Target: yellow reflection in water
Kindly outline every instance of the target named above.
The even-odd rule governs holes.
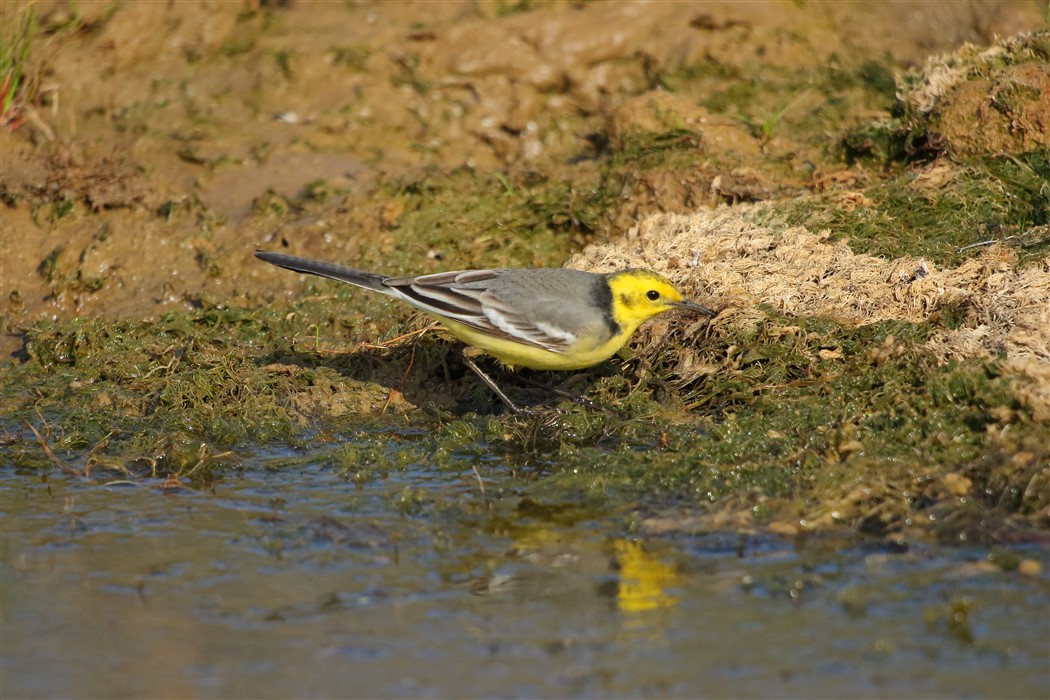
[[[677,586],[680,580],[680,576],[673,565],[663,562],[645,550],[641,542],[632,540],[620,539],[613,542],[614,550],[620,569],[620,580],[618,588],[617,603],[620,610],[629,613],[638,613],[673,607],[678,602],[678,596],[668,593],[667,589]]]

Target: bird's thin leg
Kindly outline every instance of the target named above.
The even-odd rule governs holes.
[[[479,378],[499,397],[510,410],[517,414],[521,414],[525,412],[511,400],[488,375],[483,372],[480,368],[465,351],[462,355],[465,364],[476,373]]]

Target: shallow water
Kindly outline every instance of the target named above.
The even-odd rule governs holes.
[[[159,483],[93,483],[2,470],[3,693],[7,697],[530,697],[866,696],[881,697],[1046,697],[1050,686],[1050,598],[1046,548],[1018,551],[1044,563],[1042,575],[1030,578],[986,564],[988,551],[852,545],[844,551],[820,542],[803,546],[724,533],[637,540],[625,538],[622,525],[569,504],[534,504],[513,494],[513,480],[496,465],[485,467],[485,494],[473,474],[406,470],[359,486],[317,463],[268,469],[275,455],[267,455],[204,491],[160,489]]]

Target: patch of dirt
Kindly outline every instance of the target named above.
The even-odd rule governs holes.
[[[956,156],[965,157],[990,153],[1026,152],[1040,148],[1050,148],[1050,63],[1043,62],[1007,67],[991,78],[970,80],[957,87],[944,101],[931,120],[930,127],[935,142],[942,145]]]
[[[1050,147],[1050,32],[1044,31],[997,40],[990,48],[967,44],[953,52],[930,57],[921,69],[904,73],[898,80],[898,97],[915,120],[926,124],[932,147],[944,150],[962,158],[984,154],[1023,152]]]
[[[4,167],[0,175],[0,190],[7,199],[28,198],[41,203],[77,202],[86,204],[93,209],[130,208],[146,201],[145,182],[135,166],[123,155],[117,152],[101,156],[71,145],[63,145],[56,150],[42,155],[23,144],[17,144],[5,158]]]

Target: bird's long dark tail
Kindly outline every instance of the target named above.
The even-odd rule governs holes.
[[[355,269],[329,262],[271,252],[257,250],[255,254],[258,259],[283,268],[302,273],[312,274],[336,280],[383,293],[390,293],[390,289],[382,283],[388,276]]]

